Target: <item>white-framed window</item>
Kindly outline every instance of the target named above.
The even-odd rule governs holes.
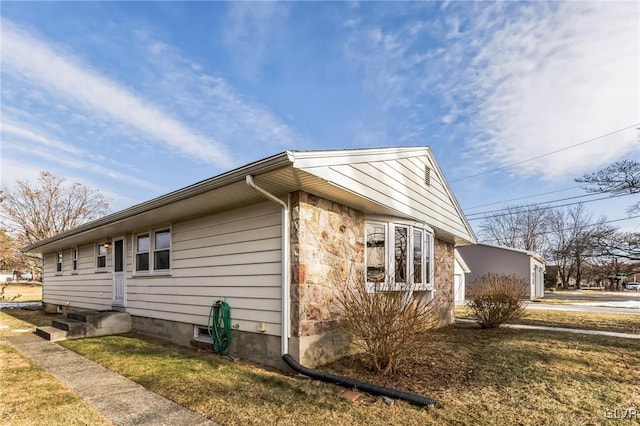
[[[211,343],[212,339],[211,335],[209,331],[208,327],[204,326],[194,325],[194,337],[193,335],[194,340],[196,340],[204,342]]]
[[[420,291],[433,290],[433,234],[431,229],[424,225],[399,221],[367,220],[365,224],[365,244],[366,284],[368,289],[391,290],[415,290]]]
[[[135,242],[135,272],[148,272],[150,264],[149,258],[150,240],[150,235],[151,234],[147,233],[136,235]]]
[[[171,228],[167,227],[149,231],[135,235],[134,242],[134,269],[135,273],[140,275],[151,274],[169,274],[171,271]]]
[[[170,271],[170,259],[171,237],[170,229],[163,229],[154,232],[154,256],[153,267],[154,271]]]
[[[71,249],[71,272],[73,273],[77,273],[79,268],[79,251],[78,247],[75,247]]]
[[[107,259],[109,244],[105,242],[96,244],[95,255],[95,266],[96,270],[101,271],[106,270],[107,264]]]
[[[63,266],[63,252],[61,251],[56,253],[56,274],[58,275],[62,274]]]

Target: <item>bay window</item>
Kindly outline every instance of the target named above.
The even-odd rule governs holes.
[[[365,224],[366,241],[365,256],[367,288],[371,290],[415,290],[424,291],[433,290],[432,265],[433,244],[432,231],[426,226],[413,223],[404,223],[400,221],[387,221],[367,220]]]

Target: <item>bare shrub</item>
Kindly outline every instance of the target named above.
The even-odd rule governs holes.
[[[398,366],[408,359],[425,339],[426,333],[437,326],[437,318],[432,303],[416,300],[410,288],[394,288],[392,292],[386,285],[366,286],[363,280],[354,280],[353,282],[343,281],[341,285],[336,285],[336,294],[335,298],[340,316],[340,325],[353,339],[353,343],[362,351],[374,370],[385,374],[395,371]]]
[[[517,319],[522,317],[526,303],[524,299],[528,283],[524,278],[514,275],[502,275],[489,273],[481,276],[470,283],[467,298],[467,304],[471,311],[471,315],[482,328],[496,328],[508,321]]]

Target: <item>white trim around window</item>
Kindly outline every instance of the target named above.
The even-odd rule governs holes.
[[[64,256],[63,251],[60,251],[55,254],[56,268],[55,275],[62,275],[63,273],[63,260]]]
[[[107,261],[108,255],[109,249],[108,251],[109,246],[107,242],[101,242],[95,244],[94,254],[95,264],[95,272],[107,272]]]
[[[410,291],[432,291],[434,287],[434,273],[433,269],[434,259],[434,234],[431,228],[422,224],[394,219],[385,220],[375,219],[365,221],[365,268],[367,290],[372,292],[376,290],[389,291],[405,290]]]
[[[76,246],[71,249],[71,260],[70,258],[71,264],[71,273],[73,274],[77,274],[79,270],[79,247]]]
[[[172,232],[171,226],[166,226],[153,229],[135,234],[133,240],[132,260],[134,265],[133,270],[134,276],[167,275],[171,275],[172,252],[171,248],[172,244],[172,240],[171,236]]]

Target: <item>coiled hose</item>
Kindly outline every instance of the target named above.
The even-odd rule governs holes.
[[[209,334],[212,338],[212,341],[215,352],[224,355],[227,353],[231,342],[231,322],[229,305],[223,301],[219,300],[213,304],[210,310],[208,325],[208,330]]]

